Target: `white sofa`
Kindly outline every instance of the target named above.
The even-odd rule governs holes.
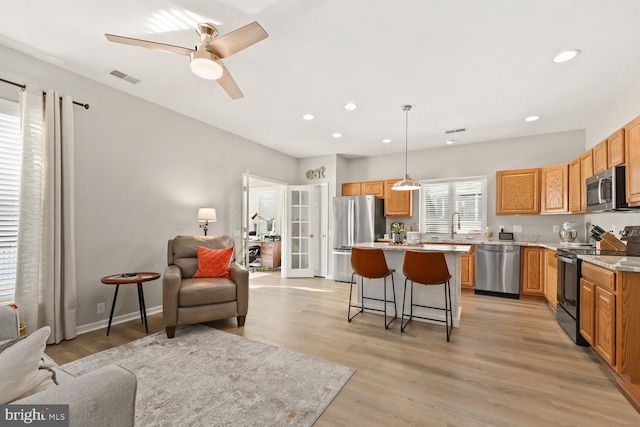
[[[135,402],[137,383],[135,375],[126,369],[117,365],[109,365],[78,377],[74,377],[55,364],[52,360],[41,351],[41,359],[39,363],[55,373],[55,385],[50,385],[43,390],[7,403],[24,405],[59,404],[69,404],[69,410],[70,426],[84,427],[89,426],[135,426]],[[16,311],[5,305],[0,305],[0,346],[19,337],[19,323]],[[14,349],[27,339],[14,343],[9,349]],[[0,365],[0,372],[4,372],[9,367]],[[0,377],[0,389],[3,381],[11,381]],[[8,358],[3,359],[0,352],[0,363]],[[46,331],[42,331],[37,335],[44,335]]]

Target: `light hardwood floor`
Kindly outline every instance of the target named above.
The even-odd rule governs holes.
[[[319,419],[315,426],[553,426],[640,426],[640,416],[616,389],[614,377],[607,366],[590,349],[576,346],[557,325],[554,312],[546,304],[473,295],[463,295],[461,326],[453,331],[451,341],[446,343],[444,326],[412,322],[401,335],[399,318],[385,331],[381,315],[364,313],[347,323],[348,284],[321,279],[281,279],[278,272],[251,280],[250,307],[245,326],[238,329],[234,319],[208,323],[211,327],[355,368],[357,371]],[[109,337],[105,337],[105,330],[95,331],[47,348],[47,353],[61,364],[145,336],[140,320],[113,326]],[[149,333],[163,330],[161,313],[149,317]],[[179,327],[175,339],[181,337]]]

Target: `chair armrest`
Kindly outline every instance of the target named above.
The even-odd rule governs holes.
[[[108,365],[56,386],[50,387],[43,391],[13,402],[11,404],[69,404],[70,427],[101,426],[135,426],[135,403],[137,387],[137,380],[134,374],[128,370],[118,365]]]
[[[18,338],[19,336],[19,323],[18,314],[16,310],[7,305],[0,305],[0,341]]]
[[[182,270],[176,265],[169,265],[165,270],[163,277],[163,318],[165,326],[177,326],[178,296],[182,279]]]
[[[232,262],[230,265],[230,279],[236,284],[238,313],[239,316],[246,316],[248,309],[249,287],[249,273],[247,269],[236,262]]]

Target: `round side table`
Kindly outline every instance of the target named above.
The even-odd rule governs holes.
[[[110,285],[116,285],[113,301],[110,314],[107,332],[107,337],[109,334],[111,325],[119,288],[120,285],[137,284],[138,296],[141,320],[145,327],[146,332],[148,335],[148,327],[142,283],[150,281],[157,280],[160,276],[160,274],[155,272],[137,272],[130,275],[117,274],[103,277],[100,279],[103,284]]]

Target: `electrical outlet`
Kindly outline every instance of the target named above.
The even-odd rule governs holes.
[[[105,303],[98,303],[97,306],[97,314],[104,314],[106,310],[106,306]]]
[[[234,230],[233,233],[234,238],[238,238],[242,236],[241,235],[240,230]]]
[[[522,225],[513,225],[513,232],[522,232],[523,228],[522,229]]]
[[[560,226],[558,225],[554,225],[553,228],[553,233],[559,233],[560,229]]]

